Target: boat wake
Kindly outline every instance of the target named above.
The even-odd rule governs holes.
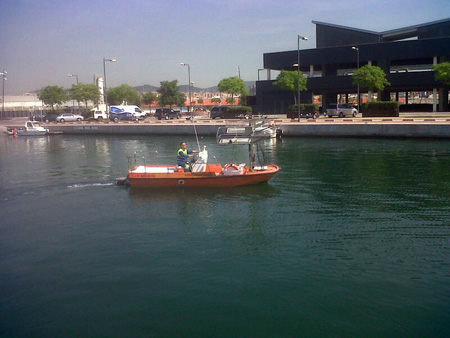
[[[72,189],[77,189],[93,187],[106,186],[111,186],[115,184],[111,182],[109,183],[98,183],[80,184],[75,184],[67,186],[67,188]]]
[[[0,203],[7,202],[19,199],[27,196],[31,196],[34,198],[46,196],[59,192],[62,192],[67,189],[73,191],[83,189],[87,189],[95,187],[110,187],[116,184],[113,182],[108,182],[102,183],[99,182],[95,183],[82,183],[66,185],[56,185],[41,187],[31,187],[31,189],[22,188],[24,189],[16,188],[13,193],[12,188],[0,188]]]

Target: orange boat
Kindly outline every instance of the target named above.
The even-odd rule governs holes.
[[[267,182],[280,170],[280,166],[271,165],[251,170],[246,166],[240,170],[233,167],[223,168],[217,164],[206,165],[206,171],[202,172],[184,172],[183,169],[179,170],[174,166],[138,166],[129,171],[127,179],[131,187],[150,188],[198,187],[229,187],[250,185]]]
[[[116,180],[119,185],[127,185],[137,188],[164,188],[187,187],[231,187],[257,184],[267,182],[276,174],[280,171],[280,167],[276,165],[264,165],[256,166],[254,162],[255,156],[253,150],[253,144],[261,140],[271,136],[267,135],[255,134],[254,129],[251,125],[242,127],[220,127],[217,134],[217,142],[221,145],[237,144],[248,145],[250,165],[240,164],[227,164],[223,167],[219,164],[208,164],[208,153],[205,145],[202,151],[198,152],[198,157],[191,164],[191,172],[185,172],[184,169],[175,165],[162,166],[150,165],[138,165],[129,169],[127,178],[120,178]],[[136,163],[137,159],[135,152],[133,161],[129,158],[129,163]]]

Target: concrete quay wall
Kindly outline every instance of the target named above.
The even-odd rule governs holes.
[[[283,131],[283,136],[290,137],[383,137],[390,138],[394,137],[403,138],[446,138],[450,139],[450,123],[448,121],[431,123],[423,122],[419,123],[409,122],[390,122],[384,123],[380,122],[372,123],[295,123],[290,122],[278,124]],[[104,124],[100,123],[96,124],[89,123],[85,124],[52,124],[47,126],[51,132],[62,132],[65,134],[75,134],[144,135],[194,135],[194,125],[190,123],[124,123],[114,124],[110,123]],[[196,123],[195,126],[198,134],[202,136],[215,136],[219,126],[226,125],[222,123]]]
[[[282,129],[283,131],[283,136],[332,137],[371,137],[390,138],[394,137],[401,138],[450,138],[450,124],[412,124],[394,123],[386,124],[378,123],[376,124],[319,124],[297,125],[284,125]]]
[[[131,135],[194,135],[194,126],[191,124],[175,124],[168,123],[152,124],[124,123],[114,124],[110,123],[106,124],[75,124],[71,125],[67,124],[49,125],[45,126],[52,132],[61,132],[64,134],[91,134],[124,135],[128,134]],[[206,136],[211,135],[215,136],[218,128],[219,124],[210,125],[196,124],[195,127],[198,134]]]

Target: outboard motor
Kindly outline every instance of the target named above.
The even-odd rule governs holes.
[[[276,139],[280,140],[282,139],[282,135],[283,133],[282,129],[278,128],[276,130]]]

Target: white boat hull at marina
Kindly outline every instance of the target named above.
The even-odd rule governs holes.
[[[39,122],[33,121],[28,121],[24,124],[26,125],[22,128],[12,130],[12,135],[16,134],[19,136],[43,136],[48,134],[49,130],[48,129],[41,126]]]
[[[42,136],[47,135],[48,131],[49,130],[29,130],[19,129],[17,132],[18,135],[21,136]]]
[[[51,132],[46,128],[40,125],[40,123],[35,121],[27,121],[24,126],[25,127],[18,128],[20,127],[8,127],[3,130],[3,133],[12,136],[38,136],[53,135],[62,134],[62,132]]]
[[[260,136],[264,136],[272,138],[275,138],[277,135],[277,128],[272,126],[261,126],[263,127],[259,127],[255,128],[255,135]]]

